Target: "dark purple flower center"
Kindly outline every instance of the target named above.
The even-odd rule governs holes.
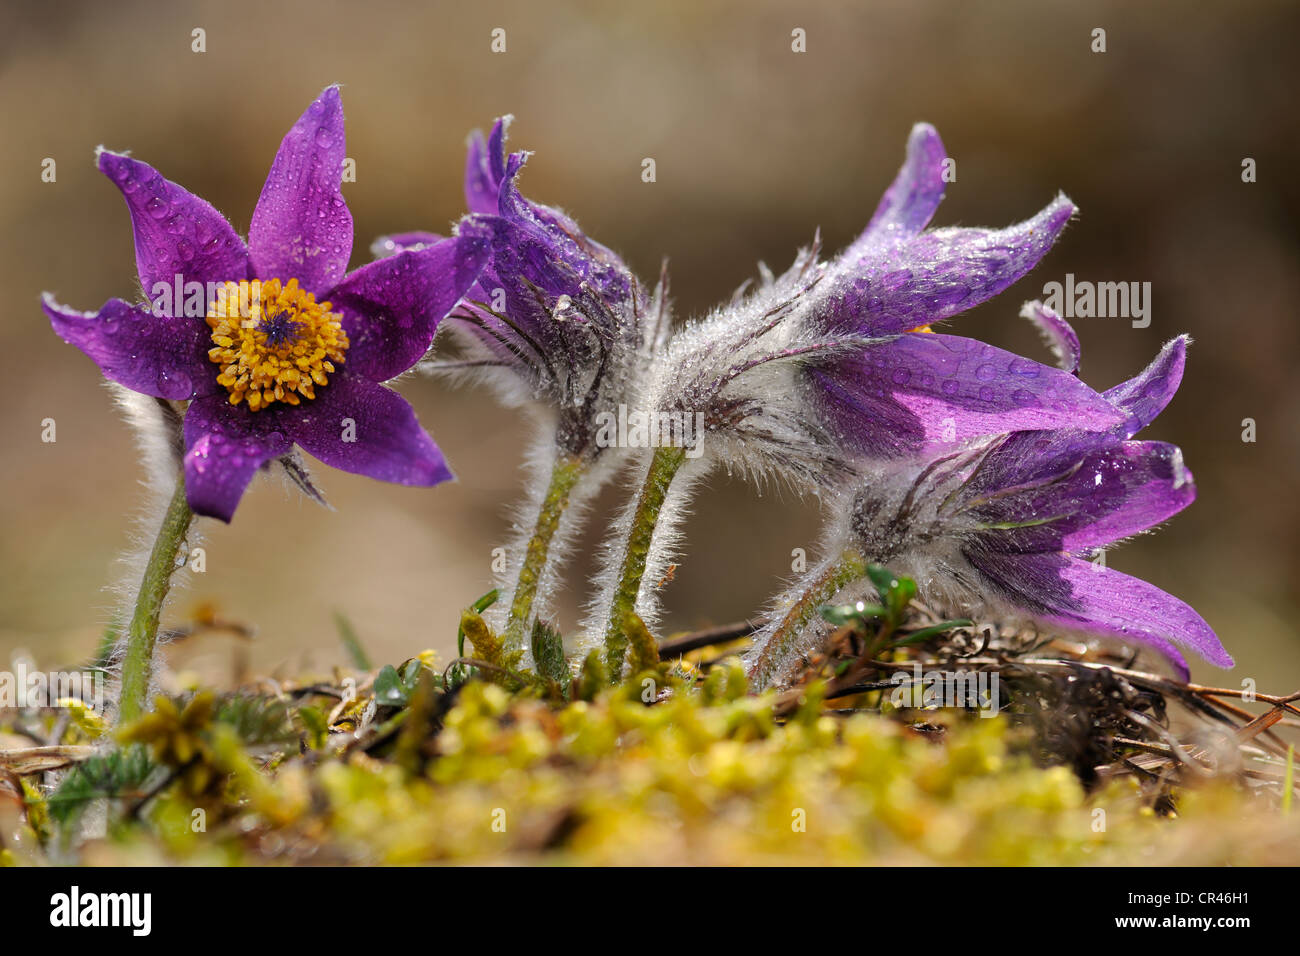
[[[259,330],[265,334],[266,345],[271,348],[279,348],[290,345],[299,335],[300,324],[288,311],[282,311],[275,315],[263,318],[259,325]]]

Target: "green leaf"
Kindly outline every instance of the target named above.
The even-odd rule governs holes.
[[[297,735],[292,725],[288,706],[282,701],[274,697],[243,694],[238,694],[219,699],[213,721],[231,726],[244,746],[251,747],[285,744],[295,740]]]
[[[475,611],[481,614],[495,603],[499,597],[499,589],[494,588],[475,601],[472,606]]]
[[[866,567],[866,573],[882,599],[886,599],[889,592],[893,587],[897,578],[889,569],[881,565],[868,563]]]
[[[566,663],[562,638],[558,631],[546,622],[539,619],[534,622],[531,638],[532,654],[537,673],[544,678],[566,686],[571,677]]]
[[[390,665],[385,665],[376,677],[373,686],[373,690],[377,703],[382,706],[405,706],[408,701],[410,692],[395,668]]]
[[[883,606],[859,602],[855,604],[839,605],[823,605],[818,608],[818,612],[823,619],[835,626],[857,625],[865,623],[868,619],[884,617],[888,614],[888,610]]]
[[[974,623],[969,619],[955,619],[924,628],[911,632],[902,638],[891,643],[890,647],[899,647],[906,646],[920,642],[958,627],[968,627]]]
[[[324,745],[328,738],[328,718],[324,711],[313,705],[305,705],[298,708],[296,712],[306,731],[312,749],[321,749]]]
[[[167,772],[151,761],[147,748],[139,745],[133,745],[124,750],[115,751],[101,757],[93,757],[76,765],[68,774],[59,787],[49,798],[47,803],[51,818],[65,827],[74,822],[92,801],[103,798],[110,799],[137,796],[148,791],[148,784],[161,777]]]
[[[872,564],[867,564],[867,574],[881,597],[883,603],[888,610],[887,617],[891,626],[897,627],[905,618],[909,603],[915,596],[917,588],[915,582],[908,577],[896,575],[884,566]]]
[[[906,616],[909,604],[916,594],[917,588],[915,583],[911,578],[902,577],[895,580],[894,584],[889,593],[887,603],[890,609],[892,622],[896,625],[902,623]]]

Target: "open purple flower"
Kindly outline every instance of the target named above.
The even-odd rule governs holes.
[[[1103,394],[1127,418],[1121,427],[1100,431],[1073,429],[1019,431],[870,472],[841,508],[831,528],[827,560],[778,605],[778,619],[758,639],[747,663],[760,685],[779,678],[806,643],[794,631],[808,623],[808,608],[833,597],[861,576],[863,562],[876,562],[914,578],[928,599],[957,608],[980,608],[1087,635],[1104,635],[1149,646],[1164,655],[1185,678],[1189,670],[1180,649],[1187,649],[1220,667],[1233,663],[1208,624],[1189,606],[1149,584],[1091,561],[1097,551],[1152,528],[1188,506],[1196,495],[1193,480],[1176,445],[1130,439],[1157,416],[1176,392],[1183,372],[1187,337],[1172,340],[1143,373]]]
[[[189,504],[195,512],[229,521],[252,475],[267,462],[289,454],[296,444],[323,462],[344,470],[404,485],[433,485],[452,477],[440,451],[420,426],[408,402],[381,384],[410,369],[428,350],[439,322],[473,283],[488,256],[489,232],[468,224],[456,236],[346,272],[353,236],[352,218],[340,190],[345,154],[344,121],[338,87],[329,87],[314,101],[284,138],[253,213],[247,245],[212,206],[132,157],[100,149],[97,166],[120,188],[132,217],[139,279],[151,303],[137,306],[115,298],[93,314],[70,310],[46,296],[43,304],[57,334],[90,356],[108,378],[132,390],[170,401],[189,401],[184,420],[184,473]]]

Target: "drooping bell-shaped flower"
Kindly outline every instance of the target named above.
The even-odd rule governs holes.
[[[914,578],[927,600],[963,614],[984,613],[1009,620],[1031,621],[1062,632],[1109,637],[1155,649],[1186,677],[1185,649],[1223,668],[1233,663],[1208,624],[1189,606],[1152,585],[1094,562],[1096,552],[1154,527],[1186,507],[1195,497],[1194,482],[1177,447],[1163,442],[1131,440],[1134,434],[1152,421],[1174,395],[1183,374],[1187,337],[1171,340],[1143,373],[1103,394],[1124,417],[1124,425],[1106,430],[1066,429],[1019,431],[972,442],[945,452],[868,469],[836,507],[824,541],[825,560],[778,600],[772,620],[757,636],[746,664],[760,686],[780,681],[817,636],[819,626],[809,612],[816,605],[869,588],[864,575],[845,572],[869,560]]]
[[[792,267],[779,277],[765,270],[758,286],[673,335],[637,398],[644,420],[665,423],[690,436],[690,454],[662,446],[688,443],[661,440],[640,471],[646,492],[631,504],[610,545],[611,564],[622,570],[606,570],[588,622],[588,632],[603,623],[607,645],[630,610],[649,621],[655,613],[654,588],[643,579],[661,577],[675,536],[662,517],[682,514],[681,502],[654,502],[681,471],[680,492],[716,464],[760,476],[784,478],[800,489],[823,489],[862,461],[897,460],[958,442],[1020,429],[1112,428],[1124,415],[1072,374],[974,340],[931,331],[932,326],[993,297],[1028,272],[1050,248],[1075,209],[1062,195],[1029,220],[1003,229],[961,228],[926,229],[944,193],[944,149],[934,128],[920,123],[912,131],[904,164],[861,236],[831,262],[821,262],[817,243],[800,253]],[[660,544],[617,537],[636,533],[635,510],[653,514],[663,528]]]
[[[1004,229],[962,228],[926,229],[944,193],[943,146],[933,128],[921,123],[911,133],[905,163],[861,236],[831,262],[819,263],[814,245],[779,279],[767,274],[754,293],[720,308],[673,339],[646,398],[657,411],[686,410],[704,414],[709,437],[721,456],[761,467],[765,461],[800,474],[811,459],[825,458],[820,432],[825,432],[852,457],[891,458],[988,434],[1071,425],[1088,428],[1115,424],[1115,411],[1073,375],[976,340],[929,331],[931,327],[995,296],[1029,271],[1051,247],[1075,209],[1062,195],[1030,219]]]
[[[530,482],[500,580],[503,599],[489,614],[490,622],[505,629],[508,643],[527,652],[533,621],[550,613],[550,595],[558,582],[557,569],[586,504],[609,479],[623,459],[619,443],[606,440],[606,421],[637,392],[668,335],[670,324],[665,277],[651,296],[616,253],[587,236],[572,219],[559,210],[523,197],[516,182],[528,159],[526,152],[505,153],[507,117],[497,120],[486,140],[479,132],[470,137],[464,187],[470,218],[491,236],[491,261],[444,328],[460,354],[425,366],[432,371],[469,375],[490,385],[507,406],[529,410],[541,423],[529,456]],[[380,256],[438,241],[430,233],[408,233],[379,240],[373,250]]]

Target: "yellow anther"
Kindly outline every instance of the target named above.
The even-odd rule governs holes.
[[[315,398],[314,387],[328,385],[328,377],[344,359],[349,343],[338,313],[331,311],[331,302],[317,302],[312,294],[300,288],[295,278],[283,285],[277,278],[261,282],[229,282],[218,286],[216,300],[211,304],[206,320],[212,331],[209,359],[221,369],[216,381],[228,390],[231,405],[246,401],[250,410],[255,412],[277,401],[292,405]]]

